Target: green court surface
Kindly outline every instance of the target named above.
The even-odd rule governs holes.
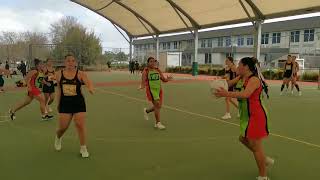
[[[0,180],[55,180],[59,179],[98,180],[254,180],[258,171],[252,154],[248,151],[238,142],[239,129],[235,108],[231,120],[224,121],[220,119],[224,112],[225,107],[223,99],[216,99],[210,95],[208,81],[181,81],[164,84],[164,105],[161,116],[163,123],[168,127],[164,132],[153,128],[153,117],[148,121],[144,120],[142,109],[147,106],[144,91],[137,90],[140,76],[125,73],[90,72],[89,76],[94,82],[99,84],[94,95],[86,93],[87,109],[88,150],[91,156],[87,159],[81,158],[79,154],[79,143],[73,125],[63,138],[63,148],[61,152],[55,152],[53,146],[57,119],[50,121],[40,121],[39,104],[36,102],[16,113],[17,119],[13,122],[8,120],[6,113],[10,106],[21,100],[26,94],[25,90],[9,90],[5,93],[0,94],[0,107],[1,111],[0,128]],[[304,180],[320,179],[319,169],[320,153],[320,91],[314,86],[303,86],[303,96],[291,95],[279,96],[279,85],[275,84],[271,86],[270,99],[266,101],[271,118],[271,134],[264,143],[266,154],[275,159],[275,165],[269,169],[268,174],[271,180]],[[13,80],[6,80],[7,86],[13,86]]]

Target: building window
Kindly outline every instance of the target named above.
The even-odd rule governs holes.
[[[222,47],[223,45],[223,37],[219,37],[218,40],[218,47]]]
[[[210,53],[205,53],[205,64],[211,64],[212,62],[212,54]]]
[[[189,47],[192,47],[194,42],[193,40],[188,40],[187,43]]]
[[[240,36],[238,36],[237,39],[237,45],[240,46],[244,46],[244,37]]]
[[[192,55],[188,53],[186,54],[182,54],[182,64],[183,66],[190,65],[191,65],[191,63]]]
[[[253,37],[247,37],[247,46],[249,46],[253,45],[254,41],[253,43]]]
[[[309,42],[314,41],[314,29],[307,29],[309,30],[304,30],[304,42]]]
[[[181,41],[179,41],[178,44],[178,49],[181,49]]]
[[[281,40],[281,33],[273,33],[272,36],[272,44],[279,44]]]
[[[231,46],[231,37],[226,37],[226,45],[227,47]]]
[[[226,53],[226,58],[229,57],[233,57],[233,53]]]
[[[162,49],[165,50],[167,49],[167,44],[166,43],[162,43]]]
[[[171,49],[170,44],[170,42],[168,42],[167,45],[167,49],[171,50],[169,49]]]
[[[212,45],[212,39],[208,39],[207,42],[207,47],[210,47],[211,49]]]
[[[290,42],[300,42],[300,31],[292,31],[291,33]]]
[[[262,33],[261,44],[268,44],[269,38],[269,34],[267,33],[263,34]]]
[[[201,48],[205,48],[206,44],[206,40],[201,40],[201,45],[200,46]]]
[[[174,49],[178,49],[178,42],[176,41],[174,41]]]

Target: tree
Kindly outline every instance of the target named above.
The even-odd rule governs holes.
[[[26,31],[28,32],[15,33],[17,32],[2,32],[0,35],[0,57],[1,59],[5,59],[11,61],[19,61],[28,59],[29,55],[29,44],[43,44],[48,43],[48,39],[46,35],[43,33],[36,32],[32,32]],[[44,49],[42,48],[37,50],[37,51],[33,49],[34,53],[33,51],[34,56],[32,57],[44,58],[42,57],[47,57],[48,51],[48,49]]]
[[[71,17],[67,17],[57,22],[52,25],[53,42],[58,44],[54,50],[53,56],[57,59],[63,59],[64,55],[68,53],[72,53],[82,64],[86,65],[95,64],[98,59],[101,58],[102,49],[100,40],[93,32],[89,32],[86,28],[77,22],[75,18]]]
[[[123,52],[119,52],[118,54],[117,52],[115,59],[116,57],[116,61],[127,61],[128,59],[128,55],[127,55]]]

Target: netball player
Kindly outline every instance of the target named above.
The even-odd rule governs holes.
[[[225,71],[226,76],[225,77],[227,81],[229,81],[235,78],[236,78],[236,74],[237,68],[235,64],[234,63],[234,59],[231,57],[227,57],[225,61],[226,66]],[[227,119],[231,119],[230,108],[230,103],[237,108],[238,108],[237,102],[233,99],[229,97],[227,97],[225,98],[226,104],[226,112],[224,116],[222,117],[221,118],[225,120]],[[232,85],[231,87],[227,90],[232,92],[234,89]]]
[[[258,180],[268,180],[266,167],[273,164],[274,160],[270,158],[265,156],[264,150],[262,145],[262,141],[269,135],[269,126],[268,121],[269,119],[268,114],[262,100],[263,94],[263,90],[267,91],[264,85],[262,78],[259,77],[258,67],[255,58],[245,57],[240,60],[237,73],[238,72],[240,76],[231,81],[230,80],[230,85],[236,84],[237,89],[241,90],[238,92],[229,92],[222,88],[218,89],[214,94],[218,97],[227,97],[238,98],[239,103],[240,117],[240,134],[239,141],[243,144],[252,152],[257,164],[259,172]]]
[[[53,103],[55,95],[55,89],[54,85],[55,77],[55,71],[53,67],[53,63],[51,58],[48,58],[46,62],[46,65],[44,73],[45,75],[45,79],[44,79],[47,83],[43,85],[43,91],[45,99],[46,107],[46,111],[48,112],[52,112],[52,110],[50,106]]]
[[[140,89],[146,88],[146,94],[147,98],[153,105],[150,109],[144,108],[144,116],[147,121],[148,119],[148,114],[152,112],[154,112],[156,121],[154,127],[159,129],[161,130],[167,128],[161,123],[160,118],[160,112],[163,100],[163,91],[161,85],[161,81],[163,82],[167,82],[173,79],[173,77],[172,76],[164,77],[163,73],[158,69],[157,60],[152,57],[149,57],[147,61],[147,66],[144,70],[142,74],[142,79],[140,87]]]
[[[287,58],[287,60],[285,64],[284,68],[283,83],[281,87],[281,91],[280,95],[284,94],[283,93],[283,90],[286,85],[288,91],[289,83],[291,81],[293,73],[293,64],[291,55],[288,55]]]
[[[44,73],[43,75],[44,66],[42,62],[38,59],[34,59],[35,69],[30,71],[27,75],[25,79],[25,80],[27,84],[27,95],[24,101],[14,106],[13,108],[9,109],[9,112],[11,120],[13,120],[16,118],[15,113],[22,108],[26,106],[32,102],[35,98],[40,104],[40,109],[42,117],[42,120],[48,120],[54,117],[50,115],[48,115],[45,111],[45,102],[44,98],[41,93],[41,90],[44,83],[46,83],[44,80]]]
[[[58,86],[57,91],[57,95],[59,118],[59,122],[58,129],[56,132],[55,144],[54,145],[56,150],[59,151],[62,149],[62,137],[68,128],[72,120],[74,121],[78,134],[80,142],[80,153],[83,158],[89,157],[89,153],[86,146],[86,132],[85,127],[86,105],[84,97],[81,88],[83,83],[87,88],[92,95],[94,92],[93,85],[87,76],[85,72],[79,71],[76,66],[77,66],[77,62],[75,58],[72,54],[65,55],[65,69],[58,72],[56,77]]]

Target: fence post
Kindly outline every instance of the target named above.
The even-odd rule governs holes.
[[[318,90],[320,90],[320,68],[319,66],[318,79]]]

